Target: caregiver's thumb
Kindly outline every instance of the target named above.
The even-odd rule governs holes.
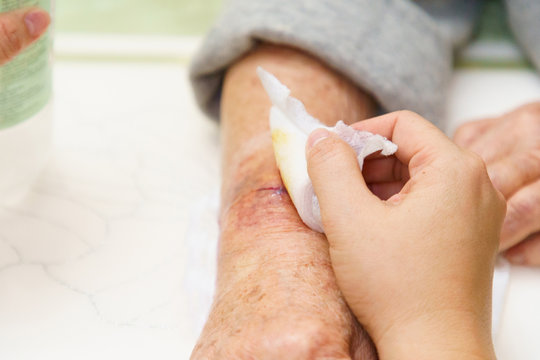
[[[26,8],[3,13],[0,13],[0,66],[11,60],[28,46],[40,37],[46,30],[50,22],[50,17],[46,11],[35,7],[33,8]]]
[[[335,134],[325,129],[317,129],[310,136],[307,143],[306,154],[308,172],[320,204],[322,221],[326,233],[337,231],[344,228],[349,228],[351,219],[358,219],[358,213],[351,215],[351,209],[361,210],[359,206],[363,209],[369,209],[374,212],[380,204],[379,200],[368,188],[363,178],[353,149]]]

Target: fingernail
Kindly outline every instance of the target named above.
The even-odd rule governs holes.
[[[525,257],[522,253],[518,252],[516,253],[508,253],[507,252],[506,257],[510,262],[511,263],[517,265],[521,265],[525,264]]]
[[[329,131],[323,128],[321,128],[312,132],[308,139],[308,147],[310,148],[314,146],[319,142],[329,137],[330,135]]]
[[[45,12],[41,11],[32,11],[25,15],[24,21],[28,30],[29,34],[33,37],[35,37],[39,35],[46,29],[49,24],[49,16]]]

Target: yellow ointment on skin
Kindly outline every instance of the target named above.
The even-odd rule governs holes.
[[[272,137],[272,141],[274,145],[279,144],[285,144],[287,141],[287,134],[284,132],[278,129],[273,129],[271,135]]]
[[[282,166],[285,161],[286,157],[282,150],[286,145],[288,143],[289,139],[288,135],[284,132],[278,129],[273,129],[271,134],[274,152],[276,160],[278,166],[282,180],[286,189],[290,192],[289,181],[286,172],[282,171]]]

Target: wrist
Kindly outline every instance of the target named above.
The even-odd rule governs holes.
[[[402,323],[393,324],[375,341],[381,360],[433,359],[448,360],[452,359],[467,360],[476,360],[483,359],[488,360],[495,359],[491,336],[490,323],[474,312],[448,311],[443,311],[436,313],[430,313]]]

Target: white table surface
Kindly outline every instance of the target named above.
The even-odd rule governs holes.
[[[191,204],[217,186],[218,166],[217,125],[203,118],[194,104],[187,80],[185,66],[174,64],[59,62],[55,71],[56,126],[53,154],[46,169],[27,198],[17,206],[0,209],[0,351],[0,359],[187,359],[196,337],[189,324],[182,284],[184,275],[184,239]]]
[[[55,76],[56,121],[54,149],[50,162],[26,199],[18,205],[0,210],[0,359],[187,359],[197,335],[191,323],[184,286],[186,245],[184,239],[193,207],[200,199],[216,190],[219,183],[218,125],[208,120],[196,109],[188,83],[186,65],[171,63],[84,61],[57,61]],[[540,82],[535,75],[526,71],[476,71],[458,71],[453,84],[449,115],[453,124],[472,118],[498,113],[530,99],[540,99]],[[501,328],[496,340],[499,359],[540,359],[540,270],[513,267]]]

